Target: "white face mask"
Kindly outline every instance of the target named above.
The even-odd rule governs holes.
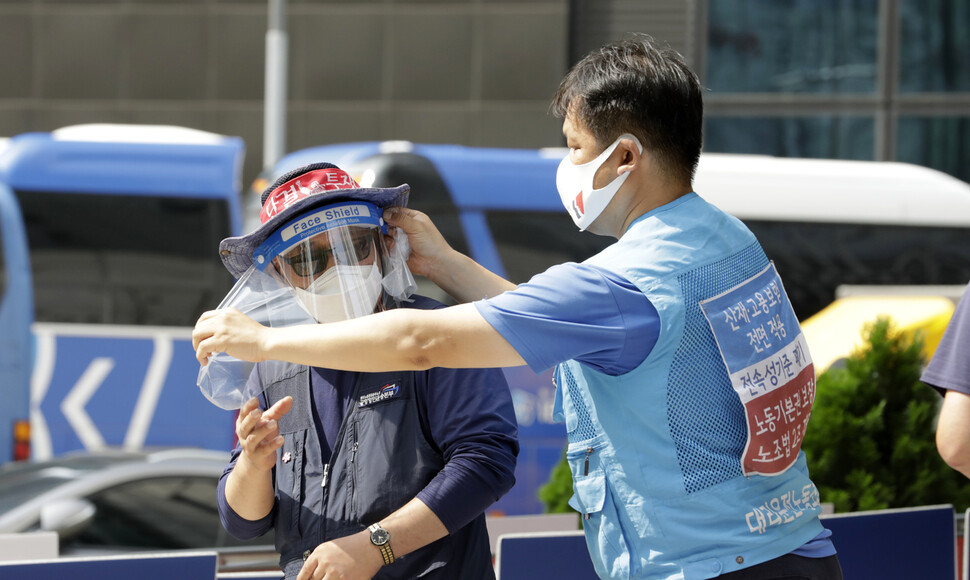
[[[380,270],[376,264],[363,266],[335,265],[318,277],[305,289],[293,288],[297,297],[310,314],[320,323],[335,322],[358,317],[373,313],[382,290],[382,278]]]
[[[586,230],[605,209],[629,175],[629,171],[617,177],[602,189],[593,189],[594,177],[599,168],[604,164],[619,144],[620,140],[625,138],[633,140],[642,154],[643,148],[638,139],[630,134],[623,134],[592,161],[579,165],[573,164],[568,155],[562,160],[557,171],[556,183],[563,205],[581,231]]]

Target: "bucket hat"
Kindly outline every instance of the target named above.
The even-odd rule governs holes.
[[[389,188],[363,188],[348,174],[334,164],[324,162],[307,165],[293,170],[283,175],[265,190],[261,197],[260,226],[246,235],[226,238],[220,243],[219,250],[222,262],[234,278],[239,278],[254,262],[254,251],[277,229],[299,215],[315,208],[346,201],[366,201],[381,209],[395,206],[407,206],[410,186],[406,184]]]

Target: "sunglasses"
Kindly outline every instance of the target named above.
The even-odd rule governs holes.
[[[302,277],[318,276],[337,263],[345,264],[363,261],[370,257],[373,250],[373,238],[369,234],[352,239],[351,249],[354,257],[347,256],[343,248],[338,249],[335,256],[333,249],[313,246],[309,249],[309,253],[305,252],[305,247],[301,245],[292,255],[281,255],[278,259],[287,264],[297,276]]]

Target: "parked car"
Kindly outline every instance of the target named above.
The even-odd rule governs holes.
[[[176,448],[163,450],[130,451],[114,450],[69,454],[49,461],[9,463],[0,468],[0,533],[54,531],[59,534],[60,554],[64,556],[116,554],[140,551],[196,550],[215,550],[219,552],[220,571],[253,570],[279,570],[272,534],[251,542],[242,542],[227,534],[220,523],[216,502],[216,486],[229,458],[228,453],[197,449]]]

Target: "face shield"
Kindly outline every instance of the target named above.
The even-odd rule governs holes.
[[[302,240],[273,258],[272,267],[292,289],[300,303],[315,320],[322,323],[351,319],[384,309],[382,280],[384,267],[382,258],[386,253],[380,228],[366,226],[344,226],[327,230]]]
[[[253,253],[253,265],[239,279],[218,308],[236,308],[262,324],[273,327],[341,321],[396,307],[416,290],[416,284],[406,265],[409,249],[406,235],[395,228],[389,236],[380,209],[368,202],[350,201],[315,209],[285,224],[266,239]],[[259,394],[252,385],[269,385],[286,373],[290,363],[267,361],[255,366],[260,378],[258,382],[248,380],[255,365],[218,353],[200,370],[198,384],[207,398],[223,409],[237,409],[249,399]]]

